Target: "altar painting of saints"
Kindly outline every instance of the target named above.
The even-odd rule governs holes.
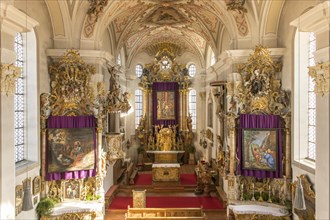
[[[174,120],[175,118],[175,108],[174,110],[175,104],[175,95],[174,91],[160,91],[162,92],[157,92],[157,120]]]
[[[94,130],[91,128],[64,128],[62,129],[48,129],[48,152],[47,156],[48,164],[48,172],[60,172],[73,171],[94,169],[95,160],[94,145]]]
[[[243,129],[243,169],[249,169],[272,170],[276,170],[277,160],[277,134],[276,130],[249,129]]]

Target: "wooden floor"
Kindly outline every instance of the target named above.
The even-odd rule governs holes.
[[[106,210],[105,216],[104,220],[124,220],[125,216],[126,210]],[[226,210],[217,211],[211,210],[203,210],[206,214],[207,220],[226,220],[227,218],[226,214]],[[170,193],[171,196],[196,196],[192,190],[182,192],[178,191],[174,192],[161,192],[154,191],[149,193],[149,195],[157,195],[164,194],[164,193],[168,194]],[[184,164],[186,165],[181,166],[180,171],[183,175],[184,174],[194,173],[195,166],[193,165],[188,165]],[[120,196],[128,196],[126,192],[121,192],[116,195]],[[140,171],[140,173],[151,173],[151,171]]]

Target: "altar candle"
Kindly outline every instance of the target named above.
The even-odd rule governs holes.
[[[252,183],[252,187],[254,190],[254,183]]]
[[[269,184],[269,190],[271,190],[271,186]]]
[[[243,191],[244,184],[241,184],[241,188]]]

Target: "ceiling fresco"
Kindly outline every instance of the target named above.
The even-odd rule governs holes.
[[[148,51],[148,47],[152,46],[153,44],[170,42],[178,45],[183,51],[187,51],[195,54],[202,59],[207,46],[211,46],[214,50],[217,40],[219,29],[224,26],[221,20],[223,13],[215,3],[217,1],[197,0],[142,0],[137,1],[130,1],[130,5],[124,0],[125,7],[120,6],[112,19],[111,25],[114,29],[116,40],[117,52],[124,46],[128,55],[131,56],[141,51]],[[226,10],[224,7],[222,10]]]

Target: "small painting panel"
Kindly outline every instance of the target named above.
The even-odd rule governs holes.
[[[48,129],[48,173],[57,172],[76,171],[83,170],[87,170],[94,169],[95,162],[94,143],[94,129],[90,128],[69,128],[65,129]]]
[[[81,185],[81,180],[68,180],[66,181],[62,181],[62,188],[63,196],[63,200],[78,200],[80,199],[81,189],[82,183]]]
[[[243,155],[243,169],[261,170],[272,171],[276,171],[278,162],[278,152],[277,133],[277,129],[243,129],[242,151]]]
[[[161,91],[157,92],[157,120],[175,120],[175,92],[173,91]]]
[[[36,176],[33,180],[33,195],[38,195],[36,194],[40,193],[41,185],[41,180],[40,176]]]

